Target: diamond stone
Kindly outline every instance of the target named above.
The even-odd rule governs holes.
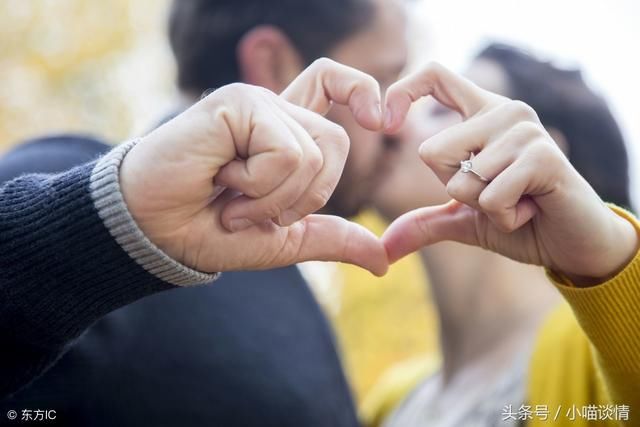
[[[465,173],[471,172],[472,168],[472,162],[469,160],[465,160],[460,162],[461,170],[464,174]]]

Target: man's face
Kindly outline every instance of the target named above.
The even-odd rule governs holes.
[[[387,87],[397,80],[407,61],[406,17],[404,7],[400,0],[372,0],[376,8],[375,15],[370,26],[355,34],[334,48],[329,55],[332,59],[360,70],[372,76],[379,82],[383,94]],[[379,133],[365,130],[356,123],[347,107],[334,106],[327,117],[344,127],[350,136],[351,144],[349,156],[340,182],[327,206],[329,213],[344,216],[356,215],[362,207],[369,203],[374,190],[384,177],[394,159],[395,138]]]

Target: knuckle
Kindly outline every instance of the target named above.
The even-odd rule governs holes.
[[[340,161],[345,162],[348,156],[350,149],[350,143],[349,139],[345,139],[347,140],[340,140],[336,145],[335,143],[335,148],[334,148],[339,157]]]
[[[329,146],[334,148],[340,156],[342,158],[347,158],[350,148],[350,139],[346,131],[341,127],[336,125],[335,129],[332,132],[331,140],[333,143]]]
[[[239,82],[235,82],[224,86],[211,93],[223,102],[241,102],[250,99],[256,99],[257,97],[267,95],[267,96],[274,95],[268,89]],[[206,101],[214,97],[210,95],[203,99]]]
[[[502,219],[502,224],[501,226],[504,231],[508,233],[511,233],[517,230],[517,228],[515,222],[509,220],[505,217],[501,217]]]
[[[430,61],[424,66],[423,70],[423,74],[427,76],[431,76],[436,75],[440,73],[445,69],[443,65],[440,63],[436,61]]]
[[[311,192],[308,197],[309,197],[307,205],[308,212],[314,212],[320,209],[326,205],[331,196],[332,192],[331,188],[325,187]]]
[[[486,190],[481,193],[478,199],[478,203],[480,207],[484,212],[492,214],[497,214],[501,212],[501,208],[499,204],[498,195],[496,192]]]
[[[309,68],[315,71],[319,72],[323,72],[328,70],[335,66],[336,62],[326,57],[322,57],[313,61]]]
[[[319,149],[314,149],[316,150],[311,151],[308,157],[307,162],[308,166],[314,173],[318,173],[322,169],[324,165],[324,160],[322,155]]]
[[[342,145],[348,145],[350,141],[349,136],[346,130],[341,126],[337,124],[332,122],[328,122],[329,124],[327,128],[327,134],[330,139]]]
[[[532,120],[537,121],[538,117],[537,114],[533,108],[524,102],[519,100],[511,100],[505,104],[505,108],[509,110],[514,117],[524,120]]]
[[[244,83],[235,82],[224,86],[217,91],[229,96],[237,96],[251,91],[252,87]]]
[[[552,144],[539,142],[539,143],[532,144],[525,153],[528,163],[533,167],[539,168],[543,170],[553,170],[560,166],[565,160],[564,156],[558,148]]]
[[[531,121],[518,121],[508,132],[509,139],[514,141],[523,143],[531,141],[533,139],[543,135],[544,131],[542,127],[538,124]]]
[[[293,170],[298,168],[302,164],[303,154],[302,150],[297,145],[292,147],[287,147],[280,151],[280,155],[281,159],[282,167],[288,170]]]
[[[515,232],[517,228],[515,223],[511,219],[508,215],[502,214],[493,214],[495,215],[490,215],[490,219],[499,230],[506,233],[510,233]]]
[[[249,192],[244,194],[255,199],[261,198],[265,196],[270,193],[272,189],[266,181],[262,179],[258,179],[254,176],[252,176],[250,181]]]
[[[266,206],[261,212],[261,216],[266,219],[271,218],[275,218],[279,216],[283,210],[279,204],[274,202]]]
[[[436,141],[432,139],[420,145],[419,154],[423,161],[430,166],[435,166],[438,160],[442,155],[443,151],[436,142]]]
[[[541,127],[535,123],[528,121],[520,121],[514,125],[512,129],[517,132],[522,134],[533,135],[541,133]]]

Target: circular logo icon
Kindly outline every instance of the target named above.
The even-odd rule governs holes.
[[[10,410],[7,412],[7,416],[9,420],[15,420],[17,417],[17,412],[14,410]]]

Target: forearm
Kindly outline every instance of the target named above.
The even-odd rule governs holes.
[[[615,403],[631,405],[637,411],[640,407],[640,334],[640,253],[637,253],[629,263],[615,276],[603,283],[587,288],[579,288],[566,278],[552,273],[549,276],[570,305],[581,327],[592,345],[594,358],[606,384],[609,396]],[[615,209],[620,216],[626,218],[634,227],[640,234],[640,223],[629,214],[621,210]]]
[[[0,190],[0,339],[4,346],[0,356],[0,396],[12,392],[42,372],[62,354],[67,346],[94,322],[109,312],[151,294],[175,287],[210,282],[215,276],[198,273],[180,265],[159,251],[140,231],[128,212],[121,195],[118,182],[119,165],[127,146],[120,146],[95,164],[87,164],[58,175],[31,175],[19,178],[4,185]]]

